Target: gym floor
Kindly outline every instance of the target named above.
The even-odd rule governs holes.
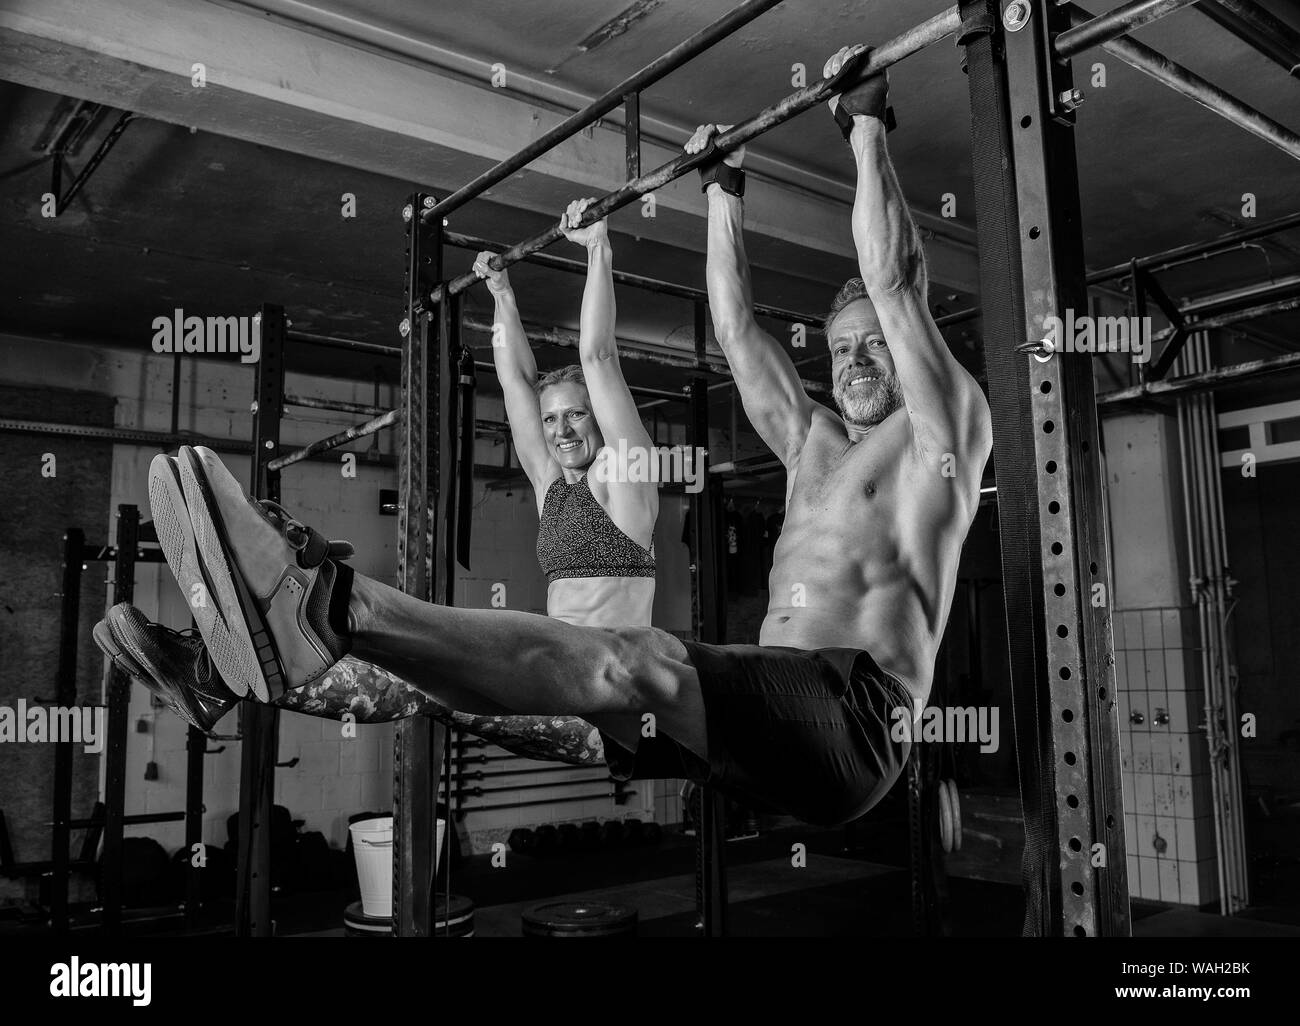
[[[904,938],[914,936],[907,851],[901,822],[892,828],[857,832],[850,851],[844,829],[816,830],[794,825],[726,844],[729,937],[809,937]],[[490,855],[467,856],[459,865],[451,891],[473,897],[475,937],[520,937],[523,911],[544,901],[603,902],[636,908],[640,938],[699,936],[695,906],[695,838],[672,828],[656,846],[558,852],[545,858],[509,854],[509,873],[493,868]],[[1132,900],[1134,937],[1300,937],[1300,905],[1282,889],[1272,895],[1276,903],[1260,904],[1233,918],[1158,902]],[[944,935],[969,938],[1014,937],[1020,933],[1023,902],[1021,887],[1008,882],[948,877]],[[275,896],[276,935],[287,937],[344,937],[343,911],[355,897],[341,890]],[[127,913],[127,934],[165,936],[179,934],[179,917],[141,910]],[[234,903],[224,902],[206,910],[195,934],[228,934]],[[45,925],[0,919],[0,939],[46,933]],[[806,845],[806,867],[792,870],[790,853],[794,844]],[[1291,889],[1300,883],[1290,874]]]

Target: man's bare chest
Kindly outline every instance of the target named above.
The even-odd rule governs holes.
[[[789,505],[792,511],[800,509],[812,514],[861,511],[866,506],[888,504],[898,499],[906,456],[905,445],[890,436],[872,437],[855,442],[845,438],[836,438],[827,432],[827,436],[810,438],[801,454],[791,482]]]

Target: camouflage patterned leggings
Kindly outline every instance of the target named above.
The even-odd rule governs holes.
[[[358,722],[371,723],[392,721],[418,715],[428,715],[442,723],[476,735],[522,757],[587,766],[604,764],[604,754],[599,732],[584,720],[570,716],[479,716],[452,711],[430,699],[402,679],[377,666],[346,656],[314,683],[285,693],[275,704],[281,708],[325,718],[340,719],[349,712]]]

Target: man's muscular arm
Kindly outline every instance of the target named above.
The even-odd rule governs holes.
[[[980,470],[992,444],[988,406],[977,383],[952,355],[931,315],[927,303],[928,279],[924,252],[887,153],[884,126],[880,119],[856,115],[850,141],[857,168],[857,186],[851,222],[860,272],[893,356],[907,409],[919,444],[926,453],[967,452],[980,458]]]
[[[728,193],[715,183],[708,186],[708,229],[706,277],[710,308],[717,338],[733,374],[746,413],[759,435],[788,468],[794,462],[808,435],[815,405],[801,384],[795,366],[778,341],[760,327],[754,317],[749,268],[743,243],[743,200]],[[688,153],[703,148],[715,126],[702,126],[687,145]],[[728,156],[727,163],[739,167],[743,151]]]
[[[852,227],[861,275],[891,351],[917,443],[925,454],[965,453],[979,460],[978,475],[991,448],[990,412],[979,386],[951,354],[930,313],[927,302],[928,280],[924,251],[887,152],[885,126],[881,118],[855,113],[849,140],[858,173],[852,217]],[[853,93],[857,104],[870,100],[871,82],[881,94],[876,101],[883,107],[884,76],[875,76]],[[837,73],[842,63],[862,49],[858,47],[844,49],[827,63],[826,75]]]

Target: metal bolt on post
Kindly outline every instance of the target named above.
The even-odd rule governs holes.
[[[1003,16],[1004,26],[1008,31],[1015,32],[1023,28],[1030,18],[1032,9],[1027,0],[1014,0],[1004,11]]]

